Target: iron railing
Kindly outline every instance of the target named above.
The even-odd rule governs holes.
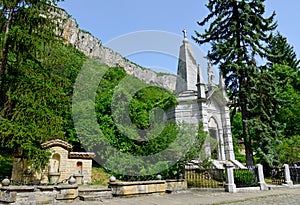
[[[224,170],[222,169],[217,169],[214,167],[201,168],[190,166],[191,167],[186,167],[185,174],[185,178],[187,181],[188,188],[224,188],[225,181],[225,177]]]
[[[281,185],[285,183],[284,167],[273,167],[271,170],[270,175],[271,177],[269,178],[272,180],[267,182],[274,185]]]
[[[300,166],[290,166],[290,173],[291,179],[293,182],[293,184],[300,184]]]

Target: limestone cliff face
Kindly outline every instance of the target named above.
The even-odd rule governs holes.
[[[86,55],[93,58],[98,58],[104,63],[111,67],[116,66],[123,67],[128,74],[133,76],[149,84],[161,87],[168,90],[173,91],[175,90],[176,76],[164,74],[165,75],[159,74],[151,70],[143,68],[131,62],[119,54],[108,48],[103,46],[100,41],[89,33],[80,29],[75,19],[69,17],[69,15],[62,9],[60,15],[63,18],[61,35],[62,35],[66,42],[72,45]]]

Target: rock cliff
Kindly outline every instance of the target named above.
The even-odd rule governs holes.
[[[100,59],[102,62],[111,67],[118,66],[123,67],[128,74],[133,76],[149,84],[161,87],[170,91],[175,91],[176,76],[171,74],[159,74],[151,70],[139,66],[125,58],[111,49],[103,46],[100,40],[95,37],[89,33],[80,29],[75,19],[71,18],[65,11],[61,9],[60,14],[63,20],[61,21],[62,27],[61,35],[62,35],[66,42],[72,45],[77,49],[84,53],[86,56]]]

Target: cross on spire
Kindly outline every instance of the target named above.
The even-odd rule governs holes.
[[[187,30],[185,29],[184,28],[182,32],[184,33],[184,38],[187,38]]]

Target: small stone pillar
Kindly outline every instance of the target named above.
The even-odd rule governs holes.
[[[236,186],[234,182],[234,166],[231,162],[227,162],[224,166],[225,166],[226,177],[225,190],[226,192],[235,193],[237,192]]]
[[[261,191],[262,190],[268,190],[268,188],[266,182],[265,183],[264,177],[263,166],[261,164],[257,164],[258,178]]]
[[[284,168],[285,172],[284,170],[285,178],[285,183],[290,187],[294,186],[293,185],[293,182],[291,181],[290,172],[289,165],[288,164],[284,164]]]

